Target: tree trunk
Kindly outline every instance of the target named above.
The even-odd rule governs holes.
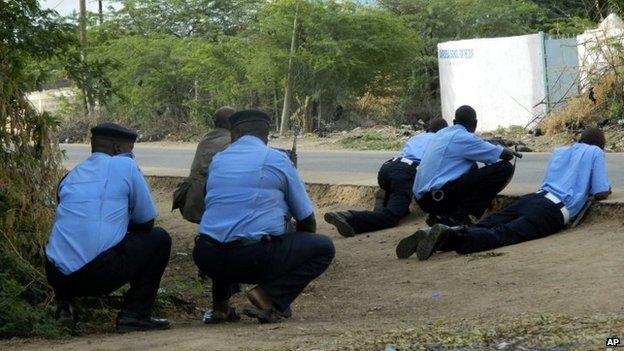
[[[320,133],[322,125],[322,100],[321,93],[319,90],[318,97],[317,117],[317,131]]]
[[[94,104],[93,98],[90,92],[90,74],[87,69],[87,42],[86,19],[86,0],[80,0],[79,3],[80,16],[79,19],[79,27],[81,47],[81,58],[85,71],[83,79],[83,85],[84,83],[83,92],[85,95],[85,107],[87,115],[89,119],[93,118],[94,112],[93,114]],[[91,122],[95,124],[95,120]]]
[[[103,7],[102,0],[98,0],[98,9],[99,21],[99,25],[102,25],[103,23]]]
[[[296,50],[297,42],[298,13],[298,4],[293,23],[293,28],[289,58],[286,84],[284,98],[283,108],[281,117],[280,134],[283,135],[288,130],[289,126],[289,122],[292,99],[293,81],[293,57]]]
[[[310,96],[306,96],[302,110],[302,120],[303,126],[302,130],[305,132],[310,132],[312,127],[311,119],[310,106]]]
[[[274,100],[273,113],[274,117],[274,121],[275,131],[279,132],[280,125],[279,114],[279,97],[278,84],[277,79],[274,83],[274,97],[273,95]]]

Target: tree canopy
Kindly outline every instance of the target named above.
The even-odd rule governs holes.
[[[385,123],[410,123],[439,115],[436,44],[442,41],[470,38],[518,35],[542,31],[559,36],[575,35],[594,25],[610,11],[619,11],[621,0],[509,0],[378,0],[376,5],[363,5],[359,2],[328,0],[277,0],[268,2],[259,0],[113,0],[115,11],[108,12],[102,25],[91,15],[89,23],[89,63],[82,67],[79,61],[65,60],[63,67],[54,67],[74,80],[86,97],[81,101],[96,100],[99,107],[97,119],[114,119],[139,129],[145,138],[161,138],[171,134],[184,138],[195,138],[193,132],[209,125],[209,114],[221,105],[260,108],[270,113],[278,126],[284,98],[291,42],[294,33],[296,45],[292,53],[293,108],[289,117],[309,131],[340,125],[342,120],[358,124],[367,119]],[[80,109],[65,110],[72,123],[79,119]],[[384,105],[383,109],[369,108]]]

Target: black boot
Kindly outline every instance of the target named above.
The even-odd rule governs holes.
[[[348,211],[343,211],[341,212],[327,212],[324,216],[324,220],[328,223],[334,225],[340,234],[345,237],[352,237],[355,235],[355,231],[350,224],[354,216]]]
[[[423,239],[428,235],[429,230],[418,230],[413,234],[401,240],[398,244],[395,251],[398,258],[401,259],[406,259],[410,257],[417,249],[419,242]]]
[[[161,330],[168,329],[172,326],[169,321],[165,319],[154,318],[148,315],[145,316],[130,312],[121,311],[118,314],[116,321],[116,325],[117,331],[121,333],[134,331],[138,331]]]
[[[56,321],[62,326],[70,330],[71,331],[75,330],[77,319],[75,311],[71,302],[67,301],[58,301],[57,308],[55,314]]]
[[[454,243],[460,235],[457,227],[453,228],[440,224],[436,224],[418,244],[416,251],[417,256],[420,261],[429,259],[433,253],[444,247],[447,250],[452,249],[455,245]]]

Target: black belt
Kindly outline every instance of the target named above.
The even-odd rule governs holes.
[[[396,157],[386,161],[386,163],[395,162],[399,162],[404,163],[409,166],[417,167],[419,164],[419,162],[411,160],[407,158],[401,157]]]
[[[233,241],[227,242],[221,242],[207,235],[200,234],[196,237],[195,241],[202,241],[212,246],[217,248],[228,249],[244,247],[256,244],[262,242],[269,242],[273,239],[271,236],[267,235],[262,236],[257,239],[238,239]]]

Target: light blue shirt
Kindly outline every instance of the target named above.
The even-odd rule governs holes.
[[[62,273],[68,275],[80,269],[101,253],[118,244],[126,235],[129,221],[139,224],[153,220],[157,215],[146,180],[131,154],[112,156],[103,153],[95,152],[69,172],[59,185],[58,192],[59,199],[52,231],[46,247],[46,255]]]
[[[419,199],[428,192],[440,189],[448,182],[458,179],[472,168],[476,162],[490,164],[498,161],[504,147],[494,145],[479,138],[472,133],[468,132],[463,125],[454,125],[445,128],[434,134],[426,148],[419,166],[413,188],[414,196]]]
[[[558,148],[554,151],[550,159],[542,185],[542,189],[554,194],[563,202],[572,217],[576,216],[585,204],[589,196],[599,193],[609,191],[610,185],[607,175],[604,151],[596,146],[583,143],[576,143],[569,146]]]
[[[290,214],[297,220],[302,220],[313,214],[314,210],[303,183],[292,163],[285,153],[268,147],[258,138],[248,135],[240,138],[223,151],[215,155],[209,168],[205,201],[205,210],[199,226],[199,234],[207,235],[221,242],[228,242],[245,238],[251,239],[266,235],[281,235],[285,233],[286,219]]]
[[[425,148],[431,139],[436,133],[426,132],[411,137],[406,143],[401,154],[397,156],[400,157],[407,158],[420,164]]]

